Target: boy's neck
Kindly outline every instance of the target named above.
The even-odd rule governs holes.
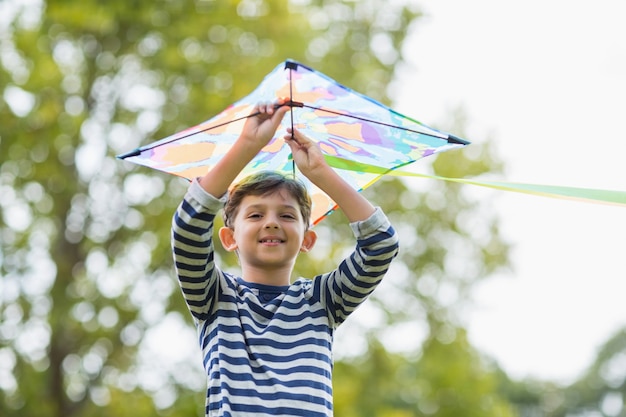
[[[242,279],[247,282],[258,284],[274,286],[288,286],[291,282],[291,268],[286,268],[274,270],[269,270],[265,268],[247,267],[242,268]]]

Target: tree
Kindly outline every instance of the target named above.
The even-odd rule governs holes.
[[[354,360],[339,363],[335,374],[339,389],[336,393],[336,415],[367,417],[411,417],[434,416],[440,417],[455,416],[505,417],[517,415],[516,410],[498,390],[499,379],[497,371],[492,364],[469,345],[463,329],[454,329],[456,338],[445,340],[435,336],[427,338],[419,355],[391,354],[379,344],[373,343],[367,354]]]
[[[612,417],[619,416],[626,416],[626,327],[617,332],[600,348],[596,359],[579,381],[564,389],[562,400],[557,409],[551,415],[556,417],[592,415],[608,416]]]
[[[548,417],[614,417],[626,415],[626,408],[623,403],[626,396],[626,329],[621,329],[601,346],[595,360],[578,380],[566,386],[548,381],[527,380],[521,381],[513,381],[501,371],[497,372],[499,376],[498,389],[500,397],[505,398],[518,412],[521,417],[543,416]]]
[[[156,362],[147,352],[143,341],[153,328],[165,322],[186,324],[172,327],[175,338],[190,330],[188,316],[174,280],[169,245],[169,220],[186,187],[184,181],[113,159],[115,155],[202,121],[249,92],[276,63],[288,57],[306,62],[347,85],[384,102],[394,66],[402,61],[401,48],[406,30],[419,14],[406,4],[373,0],[355,2],[302,0],[282,1],[122,1],[72,0],[40,2],[6,0],[0,4],[0,84],[3,88],[0,104],[0,286],[0,413],[4,416],[93,416],[192,415],[202,409],[204,382],[198,364],[172,357],[170,365]],[[420,377],[406,372],[407,357],[385,352],[397,332],[421,333],[422,354],[431,357],[449,344],[471,361],[473,357],[458,324],[458,314],[473,283],[506,264],[507,248],[498,235],[497,218],[484,204],[469,199],[460,186],[385,179],[366,192],[386,210],[402,237],[403,252],[385,284],[363,311],[375,314],[376,320],[354,319],[354,326],[364,335],[364,357],[387,362],[407,381]],[[341,242],[352,240],[344,216],[338,211],[316,228],[329,245],[319,245],[313,255],[298,262],[296,274],[308,276],[331,268],[347,249]],[[435,173],[450,176],[477,175],[500,168],[487,146],[472,145],[472,150],[442,155],[431,164]],[[393,405],[375,392],[367,391],[372,404],[382,404],[380,409],[412,411],[404,397],[395,396]],[[338,362],[336,388],[340,394],[350,387],[342,382],[357,357]],[[398,389],[392,378],[382,393]],[[234,265],[234,259],[221,251],[222,261]],[[423,363],[418,369],[435,376]],[[488,369],[477,378],[490,379]]]
[[[169,221],[186,185],[182,181],[115,161],[114,155],[202,120],[251,90],[261,77],[286,56],[305,61],[366,93],[382,99],[395,63],[402,59],[399,52],[406,26],[417,14],[407,6],[370,1],[347,3],[336,1],[166,1],[76,0],[29,2],[6,0],[2,4],[0,85],[4,86],[0,103],[0,210],[0,271],[2,278],[0,341],[0,409],[3,416],[151,415],[201,409],[201,398],[188,392],[200,385],[190,364],[158,375],[146,372],[136,358],[146,331],[184,307],[173,280],[169,240]],[[198,398],[191,406],[185,398]]]

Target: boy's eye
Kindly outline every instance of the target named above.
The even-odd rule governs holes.
[[[297,220],[297,215],[296,215],[292,213],[283,213],[279,214],[279,217],[286,220]],[[265,216],[264,215],[263,213],[253,212],[246,215],[247,218],[253,220],[257,219],[261,219]]]

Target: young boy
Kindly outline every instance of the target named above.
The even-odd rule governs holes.
[[[253,111],[259,115],[249,117],[241,135],[226,155],[203,177],[194,181],[174,216],[172,242],[177,272],[184,297],[197,327],[208,381],[205,415],[213,416],[332,416],[332,343],[334,331],[373,290],[383,277],[398,249],[397,237],[385,215],[339,177],[326,163],[317,145],[297,130],[285,137],[300,171],[338,203],[351,223],[357,242],[354,252],[332,272],[291,282],[291,275],[297,255],[312,249],[317,235],[309,228],[310,200],[304,187],[300,182],[277,173],[262,173],[251,177],[232,188],[227,199],[228,188],[243,168],[269,142],[289,107],[279,104],[260,104]],[[227,251],[236,251],[241,266],[242,278],[220,270],[214,263],[213,220],[224,204],[225,227],[219,229],[219,239]]]

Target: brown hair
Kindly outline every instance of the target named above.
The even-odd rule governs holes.
[[[301,214],[305,223],[305,228],[309,227],[311,212],[311,199],[305,186],[301,181],[286,176],[278,172],[270,171],[261,171],[245,178],[235,185],[231,189],[223,210],[224,225],[233,228],[233,222],[243,198],[250,195],[259,196],[268,195],[283,190],[287,191],[295,199],[299,206]]]

